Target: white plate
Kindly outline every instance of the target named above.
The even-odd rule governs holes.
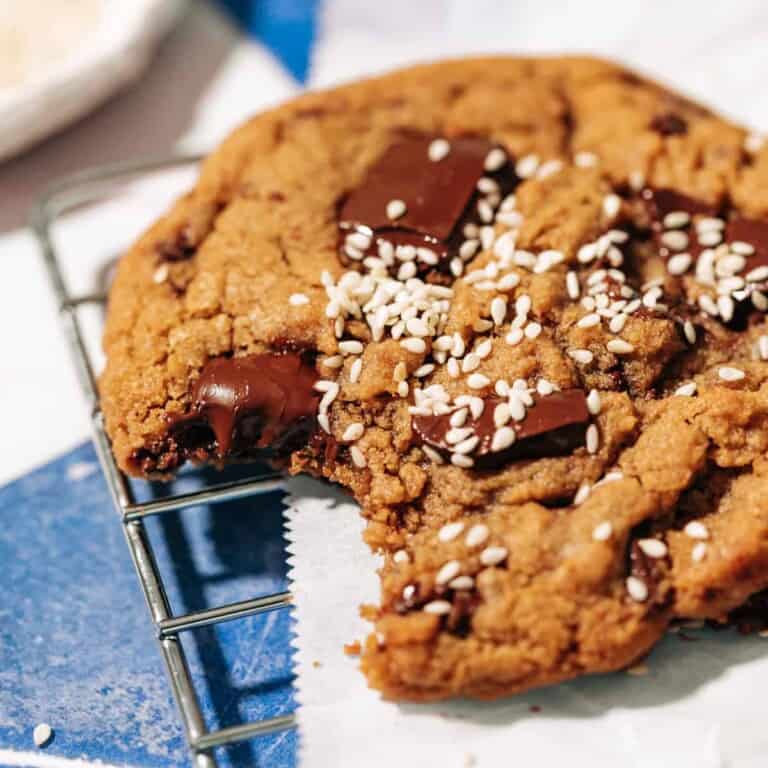
[[[23,81],[17,87],[0,89],[0,160],[6,159],[65,126],[106,100],[112,93],[133,80],[144,70],[153,51],[178,15],[185,0],[100,0],[103,6],[94,32],[86,37],[87,44],[79,46],[77,40],[73,40],[71,53],[61,58],[39,74]]]

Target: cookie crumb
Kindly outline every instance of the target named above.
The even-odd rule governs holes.
[[[41,723],[36,726],[33,731],[33,739],[36,747],[41,748],[45,747],[51,740],[53,735],[53,729],[46,723]]]
[[[313,668],[317,669],[321,667],[322,665],[320,661],[316,660],[315,659],[312,663]]]
[[[475,756],[471,753],[467,753],[464,758],[464,768],[474,768],[477,764],[477,760]]]
[[[361,645],[359,641],[354,641],[344,645],[344,653],[348,656],[359,656],[361,652]]]
[[[540,713],[542,708],[538,705],[532,705],[530,706],[529,707],[529,711],[533,713]]]
[[[649,669],[647,665],[642,663],[640,663],[629,667],[625,670],[628,675],[635,676],[645,676],[649,674]]]

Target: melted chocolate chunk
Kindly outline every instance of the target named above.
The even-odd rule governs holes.
[[[516,440],[511,446],[500,451],[491,451],[491,445],[496,428],[494,422],[494,408],[506,400],[496,397],[486,397],[484,411],[478,420],[468,419],[464,426],[474,428],[474,434],[480,438],[478,445],[471,455],[477,468],[484,469],[495,468],[513,460],[538,458],[563,455],[584,444],[589,415],[584,392],[579,389],[571,389],[538,398],[527,412],[525,419],[519,422],[511,421],[507,425],[516,431]],[[445,437],[451,428],[450,416],[457,408],[446,415],[418,415],[413,418],[414,429],[420,440],[435,448],[448,457],[452,449]]]
[[[485,159],[494,145],[485,139],[468,137],[450,139],[448,153],[439,160],[430,160],[429,147],[435,137],[409,134],[403,136],[386,150],[370,169],[359,187],[352,191],[342,203],[339,216],[341,241],[340,253],[345,263],[351,262],[347,248],[349,234],[360,233],[370,240],[370,245],[358,248],[362,256],[377,256],[383,240],[395,246],[407,245],[428,249],[435,254],[434,263],[415,261],[420,271],[427,271],[445,262],[454,255],[463,240],[462,229],[465,224],[479,222],[476,206],[478,199],[477,183],[482,176],[490,177],[498,186],[499,199],[512,189],[517,180],[509,162],[491,173],[484,170]],[[393,199],[405,203],[405,213],[397,218],[390,219],[387,212],[388,205]]]
[[[641,197],[645,205],[646,211],[651,223],[651,228],[655,231],[661,231],[664,217],[671,212],[682,211],[690,215],[717,216],[719,212],[717,207],[668,188],[645,188],[641,193]],[[681,229],[687,232],[689,228]]]
[[[681,135],[687,133],[688,128],[687,123],[684,118],[672,112],[669,112],[655,116],[648,127],[653,130],[664,136],[677,135]]]
[[[313,388],[318,377],[312,365],[297,354],[260,354],[239,358],[216,358],[206,364],[191,393],[192,408],[190,413],[176,420],[173,431],[180,445],[191,448],[193,443],[198,446],[210,429],[215,439],[215,451],[219,458],[234,454],[249,453],[256,449],[270,448],[277,451],[284,450],[307,437],[314,429],[319,396]]]

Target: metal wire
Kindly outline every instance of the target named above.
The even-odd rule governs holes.
[[[281,475],[269,473],[245,480],[214,485],[200,490],[145,502],[137,502],[129,482],[116,465],[104,427],[93,366],[83,335],[77,311],[87,304],[105,304],[106,296],[102,294],[70,295],[50,230],[57,218],[71,208],[94,199],[115,183],[145,174],[199,162],[199,156],[181,156],[99,167],[71,176],[56,183],[38,200],[31,212],[30,225],[37,239],[56,300],[61,321],[83,393],[91,411],[91,422],[94,444],[114,507],[120,515],[126,540],[156,632],[174,698],[179,710],[195,768],[216,768],[215,748],[295,727],[295,714],[254,721],[210,731],[206,727],[179,633],[184,631],[284,608],[291,604],[291,593],[282,592],[177,616],[172,614],[166,591],[143,520],[148,516],[270,492],[281,487]]]

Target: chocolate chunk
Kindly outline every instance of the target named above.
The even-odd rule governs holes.
[[[583,390],[571,389],[537,398],[521,422],[510,421],[507,425],[516,431],[516,439],[512,445],[500,451],[492,451],[491,447],[496,427],[494,423],[494,411],[497,405],[507,401],[497,397],[486,397],[484,411],[478,420],[468,419],[464,426],[473,428],[474,433],[481,439],[471,455],[477,468],[484,469],[494,468],[513,460],[528,459],[564,455],[584,444],[589,415]],[[445,456],[451,455],[451,447],[445,437],[451,428],[450,417],[458,408],[444,415],[418,415],[413,418],[414,429],[420,440],[437,449]]]
[[[679,135],[687,133],[688,126],[686,120],[675,113],[669,112],[655,116],[648,127],[653,130],[664,136]]]
[[[498,184],[497,205],[502,196],[512,189],[516,179],[508,161],[494,171],[486,172],[484,168],[486,158],[495,145],[484,139],[472,137],[450,139],[448,152],[437,160],[430,159],[429,148],[436,137],[410,134],[401,137],[387,149],[369,170],[362,182],[342,203],[339,216],[341,243],[340,253],[346,264],[350,259],[346,244],[356,247],[363,256],[378,255],[380,242],[386,241],[395,246],[406,245],[430,249],[434,254],[436,263],[442,263],[454,255],[463,240],[462,229],[467,222],[479,223],[476,206],[479,196],[476,183],[485,175]],[[370,239],[370,245],[355,246],[348,237],[356,233]],[[392,216],[391,201],[402,201],[404,208],[401,215]],[[417,259],[417,265],[422,271],[435,267],[435,263],[420,263]]]
[[[238,358],[216,358],[206,364],[191,393],[192,403],[191,413],[176,420],[175,431],[180,442],[184,442],[183,432],[198,431],[207,424],[215,437],[217,455],[222,458],[230,454],[247,453],[255,449],[268,448],[279,449],[299,435],[305,436],[313,430],[319,398],[313,387],[318,377],[313,366],[297,354],[261,354]]]
[[[718,207],[688,196],[669,188],[644,188],[641,193],[641,197],[644,202],[653,229],[661,229],[664,217],[670,212],[682,211],[691,215],[718,216]]]

